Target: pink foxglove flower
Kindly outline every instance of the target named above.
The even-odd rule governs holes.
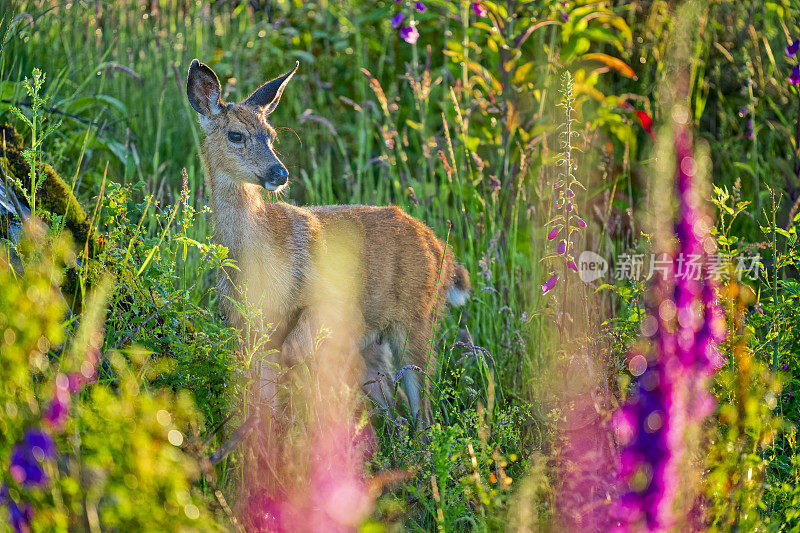
[[[480,17],[486,17],[488,13],[487,9],[479,2],[473,2],[472,5],[472,9],[477,16]]]
[[[549,279],[541,286],[543,295],[546,294],[555,287],[558,279],[557,274],[553,273]]]
[[[614,415],[617,440],[623,445],[621,457],[621,480],[625,483],[636,479],[616,503],[615,516],[619,519],[621,531],[670,531],[680,522],[675,503],[682,484],[680,467],[684,464],[686,428],[701,423],[713,408],[714,399],[706,390],[707,379],[723,364],[717,346],[724,339],[725,325],[716,297],[716,289],[712,281],[704,276],[694,279],[684,276],[678,278],[678,256],[706,255],[710,237],[706,228],[713,227],[696,200],[694,183],[697,166],[693,156],[691,136],[686,126],[678,125],[674,142],[677,165],[676,180],[679,209],[675,232],[679,244],[665,275],[651,288],[653,297],[648,300],[646,322],[650,351],[646,354],[632,354],[631,360],[639,360],[645,368],[640,368],[638,385],[625,407]]]

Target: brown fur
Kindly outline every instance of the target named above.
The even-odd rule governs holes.
[[[270,347],[279,348],[285,360],[306,353],[325,316],[333,308],[349,314],[353,334],[367,362],[368,373],[387,373],[386,351],[378,347],[385,340],[393,355],[405,365],[415,365],[430,374],[435,367],[435,349],[429,345],[434,329],[448,302],[448,290],[470,291],[467,271],[455,262],[451,250],[425,225],[397,207],[346,206],[297,207],[281,202],[266,202],[259,179],[269,167],[280,164],[271,147],[274,131],[268,122],[264,108],[274,109],[277,102],[269,98],[269,82],[242,104],[219,104],[219,113],[210,112],[218,96],[216,77],[207,66],[192,64],[188,87],[192,106],[199,110],[207,136],[203,146],[203,155],[212,195],[215,240],[229,249],[229,256],[237,261],[239,269],[220,269],[219,284],[223,311],[233,324],[242,327],[242,320],[231,301],[243,299],[262,310],[265,321],[279,326],[270,339]],[[406,371],[406,386],[413,414],[420,410],[424,424],[431,420],[427,379],[423,399],[419,399],[420,388],[413,371]],[[231,143],[227,136],[229,131],[242,132],[250,142]],[[279,78],[281,86],[271,91],[279,96],[291,74]],[[260,107],[253,107],[252,98],[261,97]]]

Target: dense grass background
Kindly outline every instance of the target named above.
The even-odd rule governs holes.
[[[380,443],[370,471],[409,470],[408,477],[384,490],[369,520],[391,529],[497,530],[518,522],[523,530],[550,519],[559,484],[562,400],[596,386],[601,420],[624,398],[631,380],[625,353],[638,336],[643,282],[613,280],[614,263],[605,279],[585,288],[575,277],[546,296],[540,288],[553,270],[566,271],[546,237],[555,202],[553,187],[563,172],[564,128],[571,126],[577,210],[590,226],[576,238],[576,250],[591,249],[610,259],[622,253],[647,252],[652,223],[646,198],[656,173],[648,117],[662,124],[663,81],[678,69],[669,54],[683,6],[667,2],[483,1],[490,16],[480,16],[469,2],[427,1],[424,14],[403,3],[338,1],[245,2],[122,1],[0,3],[6,35],[0,61],[0,121],[14,123],[30,147],[31,133],[11,111],[13,105],[29,116],[32,100],[23,83],[36,67],[45,73],[45,125],[61,121],[37,153],[58,171],[84,205],[107,242],[96,263],[86,262],[72,293],[85,299],[106,268],[117,281],[109,294],[102,353],[135,344],[148,350],[140,385],[147,390],[189,390],[202,414],[197,436],[213,451],[243,419],[239,411],[249,360],[216,312],[215,270],[226,254],[213,244],[200,155],[201,129],[185,97],[185,75],[192,57],[208,63],[221,78],[225,100],[239,100],[298,61],[302,64],[271,120],[280,132],[277,147],[290,173],[290,201],[300,204],[358,203],[401,206],[445,237],[471,274],[475,292],[467,307],[450,314],[436,338],[441,362],[434,399],[437,421],[427,446],[395,439],[389,429],[378,427]],[[798,351],[796,219],[800,170],[797,153],[798,91],[787,79],[797,61],[783,51],[798,35],[796,6],[791,2],[717,2],[699,5],[687,49],[691,91],[689,105],[698,143],[710,152],[721,248],[732,254],[757,250],[763,257],[762,278],[754,284],[753,310],[730,303],[731,335],[725,350],[732,360],[715,385],[721,406],[709,431],[708,517],[721,530],[763,523],[774,529],[797,527],[795,484],[800,473],[793,424],[797,419]],[[209,498],[217,486],[232,500],[242,476],[235,453],[198,485]],[[402,41],[388,20],[400,10],[415,18],[421,37],[415,45]],[[754,370],[766,365],[781,373],[782,390],[761,370],[743,372],[735,349],[741,342],[752,349]],[[568,117],[561,106],[565,72],[571,72],[575,111]],[[460,340],[486,349],[472,352],[454,344]],[[113,371],[100,376],[114,383]]]

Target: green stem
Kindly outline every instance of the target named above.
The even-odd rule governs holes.
[[[772,198],[773,205],[772,208],[772,236],[773,240],[772,244],[774,273],[773,286],[773,300],[777,315],[774,323],[776,330],[775,337],[773,343],[773,349],[772,368],[773,372],[777,372],[778,366],[778,357],[780,341],[780,322],[779,318],[781,313],[781,309],[778,303],[778,293],[779,273],[777,247],[776,217],[777,207],[775,201],[774,192]]]

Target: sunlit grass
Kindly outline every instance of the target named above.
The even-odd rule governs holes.
[[[106,299],[102,342],[97,347],[111,361],[98,369],[103,391],[76,395],[76,436],[101,430],[96,421],[115,415],[94,404],[104,393],[120,402],[137,394],[157,398],[136,412],[143,418],[167,409],[159,390],[190,391],[201,416],[195,420],[181,396],[178,408],[185,426],[151,425],[148,436],[174,444],[164,428],[185,432],[191,475],[202,501],[180,493],[182,520],[210,512],[230,528],[241,522],[246,446],[225,455],[213,469],[200,458],[220,449],[252,412],[247,382],[258,353],[249,353],[219,315],[214,270],[231,262],[213,240],[200,148],[203,133],[185,96],[186,69],[193,57],[210,64],[221,78],[225,100],[237,100],[300,60],[301,67],[271,120],[280,133],[276,148],[290,172],[289,202],[313,205],[344,203],[400,206],[430,226],[470,271],[475,292],[466,308],[452,310],[431,342],[441,364],[433,371],[435,424],[423,440],[389,420],[373,419],[378,439],[367,463],[371,523],[412,530],[497,530],[512,526],[529,531],[554,519],[563,495],[559,450],[574,428],[572,399],[590,397],[600,429],[637,386],[627,354],[640,338],[648,304],[645,280],[615,280],[616,257],[650,253],[660,219],[652,210],[668,189],[671,169],[653,149],[659,126],[669,122],[662,82],[689,67],[687,107],[699,154],[710,153],[718,249],[735,257],[760,252],[764,268],[751,293],[737,284],[722,284],[730,335],[722,350],[730,361],[714,385],[720,406],[710,423],[707,494],[705,525],[723,530],[761,525],[796,527],[798,456],[793,429],[776,430],[797,420],[797,271],[798,173],[796,145],[798,91],[787,78],[797,60],[783,50],[798,35],[796,10],[782,5],[755,9],[735,2],[698,3],[682,60],[669,50],[684,5],[529,1],[503,3],[430,0],[422,12],[411,2],[267,2],[269,10],[255,10],[246,2],[23,2],[2,5],[4,44],[0,58],[0,120],[13,122],[26,142],[44,139],[29,155],[53,166],[82,203],[92,225],[105,239],[96,254],[78,250],[80,264],[66,274],[83,305],[110,274],[116,280]],[[556,186],[567,172],[586,188],[574,187],[576,209],[588,226],[573,234],[573,260],[588,249],[610,261],[607,275],[587,286],[577,278],[548,236],[565,204]],[[100,491],[91,505],[55,493],[32,497],[34,509],[52,507],[75,527],[94,528],[92,512],[145,520],[145,515],[114,515]],[[37,69],[46,74],[38,133],[11,111],[13,105],[30,120],[35,103],[22,81]],[[400,12],[421,34],[415,44],[406,43],[389,21]],[[42,372],[34,405],[43,404],[63,368]],[[569,120],[559,107],[564,72],[571,73],[574,109]],[[566,172],[562,139],[566,121],[574,133]],[[92,450],[132,458],[126,444],[104,452],[101,441],[91,441]],[[20,438],[24,420],[6,422],[0,409],[0,426]],[[366,415],[343,427],[342,432],[369,432]],[[136,492],[135,482],[121,474],[113,486]],[[292,433],[299,457],[308,453],[300,433]],[[0,460],[6,460],[14,443],[0,439]],[[782,373],[783,393],[762,364]],[[45,215],[55,235],[67,220]],[[58,444],[75,452],[82,446],[66,436]],[[541,291],[553,271],[559,279],[552,291]],[[285,472],[318,464],[298,459]],[[41,190],[26,201],[40,211]],[[75,323],[66,323],[63,336],[70,340]],[[48,357],[61,359],[54,339]]]

